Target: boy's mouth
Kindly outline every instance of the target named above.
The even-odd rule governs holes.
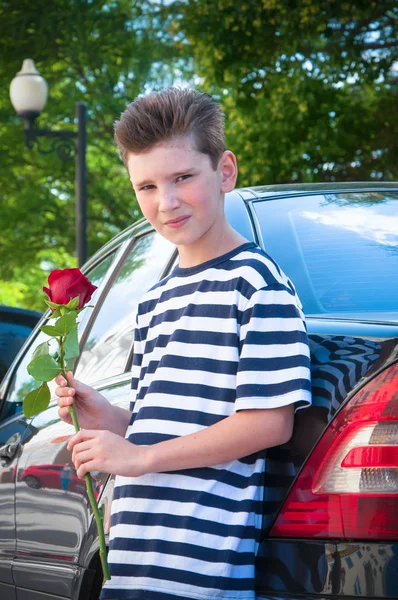
[[[166,222],[165,225],[175,228],[182,226],[190,217],[188,216],[182,216],[175,219],[172,219]]]

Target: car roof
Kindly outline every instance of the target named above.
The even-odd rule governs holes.
[[[398,190],[398,182],[329,182],[317,183],[277,184],[257,186],[252,186],[238,189],[237,191],[250,191],[259,196],[263,197],[269,195],[275,196],[292,195],[292,193],[300,195],[307,193],[311,193],[355,191],[371,191],[394,190]]]

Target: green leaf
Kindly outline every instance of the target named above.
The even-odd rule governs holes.
[[[77,357],[76,357],[66,360],[65,361],[65,371],[72,371],[73,373],[74,369],[75,363],[77,359]]]
[[[79,296],[76,297],[71,299],[70,300],[66,305],[66,306],[69,310],[73,310],[77,309],[79,302]]]
[[[61,369],[59,365],[54,359],[51,355],[42,355],[32,360],[27,367],[29,374],[35,379],[43,382],[50,381],[56,377],[61,371]]]
[[[54,326],[55,331],[56,331],[55,335],[62,336],[66,336],[76,325],[76,315],[73,313],[67,313],[61,317],[57,320]]]
[[[32,356],[32,360],[40,356],[48,355],[49,353],[49,345],[47,341],[37,346]]]
[[[61,306],[60,304],[53,302],[49,300],[45,300],[46,304],[51,308],[56,309],[60,306]]]
[[[50,316],[50,317],[48,318],[53,319],[57,318],[61,316],[61,307],[57,307],[54,311]]]
[[[53,337],[55,336],[59,336],[58,330],[57,330],[55,326],[47,325],[40,327],[41,331],[42,331],[46,334]]]
[[[77,325],[68,333],[64,342],[64,356],[66,360],[68,360],[73,358],[77,358],[79,355],[79,351],[78,334]]]
[[[28,393],[25,397],[23,401],[23,411],[26,417],[29,418],[41,412],[47,408],[49,404],[51,396],[49,388],[47,383],[43,382],[40,387]]]

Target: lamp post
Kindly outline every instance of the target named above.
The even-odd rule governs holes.
[[[22,68],[12,80],[10,88],[10,98],[16,112],[23,119],[25,144],[29,149],[33,149],[36,143],[38,151],[43,154],[47,154],[56,151],[59,158],[63,161],[70,160],[74,148],[75,158],[76,226],[76,249],[79,268],[85,263],[87,258],[87,179],[86,156],[86,105],[82,102],[76,103],[77,131],[57,131],[45,129],[35,129],[34,124],[35,120],[40,114],[46,104],[48,93],[48,86],[45,80],[40,74],[35,67],[34,61],[30,59],[24,59]],[[52,142],[49,149],[41,148],[40,141],[41,137],[50,138]]]

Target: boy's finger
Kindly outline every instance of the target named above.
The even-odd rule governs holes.
[[[61,408],[66,408],[68,411],[73,402],[73,398],[68,397],[64,398],[66,397],[62,398],[59,398],[58,402],[58,406]]]
[[[73,449],[76,443],[78,443],[78,439],[77,441],[76,438],[78,435],[79,434],[75,434],[69,441],[67,445],[67,450],[69,451],[73,451]]]
[[[59,386],[65,387],[67,383],[65,379],[62,375],[59,374],[54,380]]]
[[[58,398],[73,397],[75,394],[75,390],[72,388],[57,387],[55,391],[56,396],[60,397]]]
[[[69,441],[67,445],[67,450],[72,450],[76,444],[77,444],[84,440],[85,437],[87,433],[87,430],[80,430],[80,431],[73,435]]]
[[[66,376],[69,383],[73,388],[75,386],[75,382],[72,371],[67,371]]]
[[[58,410],[58,414],[61,419],[66,422],[70,424],[72,423],[72,419],[69,412],[69,409],[64,407],[62,407]]]
[[[70,450],[80,442],[94,438],[99,433],[95,430],[91,430],[81,429],[78,433],[74,434],[72,438],[68,441],[67,449]]]

